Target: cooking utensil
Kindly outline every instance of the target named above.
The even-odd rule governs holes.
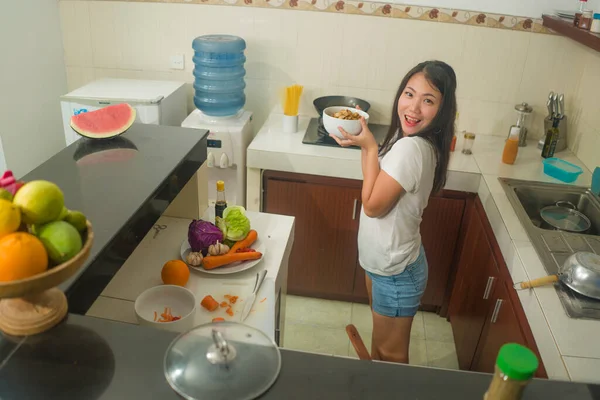
[[[590,229],[591,225],[589,218],[579,211],[575,205],[569,202],[559,201],[555,205],[545,207],[540,210],[540,215],[544,222],[557,230],[575,233],[583,233]]]
[[[546,103],[548,112],[548,118],[551,119],[553,118],[553,105],[552,100],[553,99],[549,98]]]
[[[565,113],[564,96],[565,95],[561,93],[558,98],[558,104],[559,114],[559,118],[562,119]]]
[[[267,273],[266,269],[257,274],[254,288],[252,294],[248,296],[245,300],[245,304],[242,312],[241,321],[242,323],[247,318],[251,310],[256,299],[257,294],[264,280]]]
[[[336,106],[340,106],[356,108],[357,105],[365,112],[369,111],[370,105],[367,101],[357,98],[345,96],[336,96],[328,96],[320,97],[314,100],[313,104],[316,110],[321,117],[324,109],[330,107]]]
[[[555,93],[552,100],[553,102],[554,118],[557,118],[559,114],[558,99],[558,95],[559,94]]]
[[[554,114],[554,102],[553,104],[554,92],[552,91],[550,91],[548,98],[547,105],[550,119],[551,118],[553,118]]]
[[[357,329],[353,324],[346,325],[346,331],[350,340],[350,341],[354,348],[360,360],[371,360],[371,357]]]
[[[515,288],[526,289],[547,285],[556,282],[561,282],[572,290],[582,295],[592,298],[600,300],[600,255],[588,252],[578,252],[573,254],[566,260],[559,270],[558,274],[519,283],[515,284]]]
[[[155,328],[178,332],[187,330],[194,326],[194,317],[196,310],[196,299],[193,293],[189,289],[175,285],[160,285],[148,289],[140,294],[137,298],[134,304],[135,313],[139,324],[145,326],[150,326]],[[166,307],[170,308],[173,315],[181,318],[177,320],[169,322],[159,322],[160,316]]]
[[[181,334],[171,343],[166,352],[164,360],[164,372],[168,383],[179,395],[188,400],[249,400],[257,398],[271,387],[279,375],[281,367],[281,354],[275,343],[262,332],[246,325],[227,321],[201,325]]]

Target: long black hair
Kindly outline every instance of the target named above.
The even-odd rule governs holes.
[[[457,111],[456,92],[456,75],[452,67],[441,61],[424,61],[409,71],[401,82],[394,102],[390,127],[387,135],[380,148],[380,156],[385,155],[391,148],[395,142],[403,137],[402,129],[398,109],[398,103],[411,77],[418,73],[423,72],[427,81],[439,91],[442,95],[441,103],[437,113],[432,122],[421,131],[411,136],[422,137],[431,143],[436,153],[437,163],[432,192],[437,192],[443,188],[446,182],[447,172],[450,154],[450,147],[455,131],[455,120]]]

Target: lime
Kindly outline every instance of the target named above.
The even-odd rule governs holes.
[[[13,203],[20,207],[22,214],[23,221],[27,224],[42,224],[54,221],[58,218],[62,211],[64,206],[64,197],[62,192],[58,186],[51,182],[39,180],[40,181],[32,181],[27,183],[20,188],[14,196]]]
[[[12,233],[18,230],[21,224],[21,214],[19,208],[9,201],[8,200],[0,199],[0,238],[10,233]]]
[[[7,200],[12,202],[13,199],[13,195],[7,190],[3,188],[0,188],[0,199],[2,199]]]
[[[82,213],[78,211],[68,211],[68,213],[64,220],[73,226],[80,232],[86,231],[85,230],[87,226],[87,220],[86,216]]]
[[[57,219],[58,220],[64,220],[67,216],[69,212],[69,210],[65,207],[63,206],[62,210],[60,214]]]
[[[55,221],[38,228],[38,236],[44,245],[48,253],[49,257],[54,263],[59,264],[63,263],[71,259],[81,250],[83,245],[81,237],[78,231],[71,225],[64,221]]]

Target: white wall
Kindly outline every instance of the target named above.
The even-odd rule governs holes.
[[[47,159],[65,146],[60,109],[59,96],[66,93],[66,76],[58,6],[58,0],[3,0],[0,15],[0,87],[2,99],[0,107],[0,134],[8,167],[19,177],[26,173]]]
[[[578,0],[473,0],[391,0],[391,3],[402,4],[409,4],[419,6],[430,6],[440,8],[470,10],[502,14],[540,18],[543,13],[552,13],[555,9],[566,10],[573,10],[578,9]],[[588,0],[588,8],[595,10],[600,9],[600,0]],[[369,1],[376,1],[381,2],[381,0],[366,0]]]

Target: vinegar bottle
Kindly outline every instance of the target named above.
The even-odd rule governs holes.
[[[506,141],[502,157],[502,162],[506,164],[514,164],[517,156],[519,143],[520,128],[516,126],[511,126],[509,137]]]
[[[223,212],[227,207],[225,196],[224,182],[222,181],[217,181],[216,186],[217,186],[217,190],[215,208],[215,217],[218,218],[222,218],[223,216]]]

